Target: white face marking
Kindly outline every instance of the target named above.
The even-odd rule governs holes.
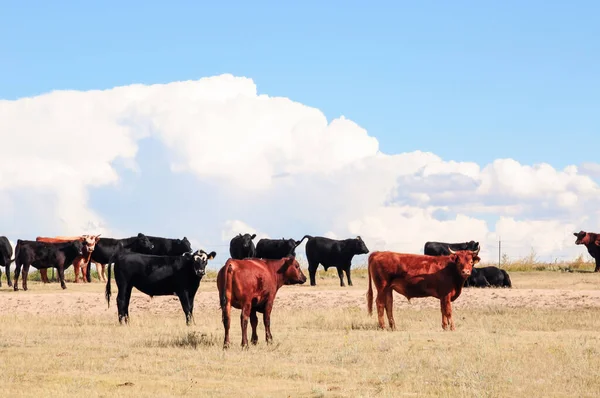
[[[194,256],[195,261],[198,261],[207,262],[208,257],[205,253],[201,253]]]

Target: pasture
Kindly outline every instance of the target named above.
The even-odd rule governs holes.
[[[457,331],[443,332],[438,300],[432,298],[407,300],[394,293],[396,332],[376,330],[377,318],[367,316],[365,296],[367,281],[365,270],[353,269],[354,286],[341,288],[335,269],[318,271],[317,286],[285,286],[280,289],[272,315],[273,345],[265,345],[262,316],[259,322],[259,344],[242,352],[239,310],[232,310],[231,349],[222,350],[223,332],[214,272],[209,272],[202,282],[195,301],[195,324],[187,328],[177,296],[150,298],[134,290],[130,307],[131,325],[119,327],[114,297],[107,309],[103,283],[81,284],[68,283],[64,292],[57,282],[45,285],[32,280],[29,291],[14,292],[4,282],[0,292],[0,371],[3,377],[2,390],[4,396],[166,397],[175,396],[230,397],[398,397],[402,396],[529,397],[565,396],[592,397],[600,393],[600,274],[588,272],[592,265],[577,265],[578,272],[544,271],[510,271],[514,289],[466,289],[453,305]]]

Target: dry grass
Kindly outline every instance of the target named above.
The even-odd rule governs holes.
[[[235,310],[232,328],[232,348],[225,353],[222,349],[223,332],[214,281],[204,280],[196,304],[196,325],[186,327],[179,303],[171,297],[150,299],[140,294],[133,297],[131,311],[132,323],[128,326],[118,326],[114,301],[108,309],[102,299],[102,283],[71,285],[64,292],[56,284],[44,285],[32,282],[28,292],[13,292],[4,286],[0,291],[0,305],[9,311],[0,316],[0,371],[3,376],[3,394],[7,396],[163,397],[184,395],[215,397],[248,396],[345,397],[448,396],[488,397],[597,396],[600,389],[600,302],[592,306],[574,303],[567,309],[551,308],[569,292],[575,297],[599,292],[600,278],[599,274],[546,272],[511,273],[515,289],[468,289],[457,301],[455,307],[456,332],[442,332],[439,308],[435,300],[423,299],[411,305],[395,294],[395,315],[399,330],[394,332],[376,330],[376,318],[367,316],[364,303],[366,279],[357,272],[354,288],[338,288],[335,269],[323,274],[316,289],[306,286],[282,287],[272,317],[273,345],[265,345],[262,318],[259,327],[260,344],[244,352],[240,348],[239,311]],[[537,292],[554,295],[543,303],[534,299],[514,309],[491,298],[501,295],[517,301]],[[39,315],[25,310],[36,306],[41,309]]]

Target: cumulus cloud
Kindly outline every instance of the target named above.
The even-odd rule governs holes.
[[[194,245],[216,246],[220,260],[227,259],[229,239],[238,233],[251,232],[263,236],[300,238],[306,234],[341,238],[361,235],[371,250],[379,249],[420,252],[426,240],[459,241],[481,240],[483,256],[494,260],[499,236],[514,256],[526,255],[533,247],[541,256],[573,256],[584,251],[573,244],[573,230],[600,228],[598,166],[593,164],[556,169],[549,164],[524,165],[512,159],[498,159],[486,165],[441,158],[435,154],[421,151],[392,154],[381,153],[378,141],[363,128],[344,116],[328,121],[322,111],[285,98],[259,94],[252,79],[223,75],[197,80],[147,86],[133,85],[98,91],[58,91],[14,101],[0,101],[0,132],[4,141],[0,151],[0,221],[12,239],[42,235],[73,234],[93,232],[122,237],[142,232],[138,225],[150,226],[155,236],[166,224],[188,236]],[[149,164],[148,142],[158,142],[167,160],[164,170],[139,166]],[[127,191],[128,201],[107,206],[92,203],[100,188],[118,195]],[[119,223],[125,213],[128,220],[139,220],[124,227]],[[194,177],[183,185],[178,176]]]

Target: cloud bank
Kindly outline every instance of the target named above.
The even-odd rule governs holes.
[[[343,116],[329,122],[321,111],[286,98],[259,94],[252,79],[223,75],[202,79],[149,86],[133,85],[98,91],[58,91],[14,101],[0,101],[0,225],[4,226],[0,233],[15,241],[19,238],[32,239],[40,235],[99,233],[120,238],[142,232],[165,236],[187,236],[195,244],[216,251],[222,262],[228,257],[228,241],[239,232],[255,232],[261,237],[301,237],[306,234],[343,238],[361,235],[371,250],[391,250],[420,253],[426,240],[452,241],[480,240],[484,262],[497,260],[497,238],[501,237],[508,257],[526,256],[532,248],[544,259],[573,257],[585,251],[574,245],[573,231],[600,229],[600,188],[598,184],[599,164],[572,165],[558,171],[549,164],[524,165],[512,159],[498,159],[487,165],[443,159],[435,154],[421,151],[393,154],[381,153],[376,137]]]

